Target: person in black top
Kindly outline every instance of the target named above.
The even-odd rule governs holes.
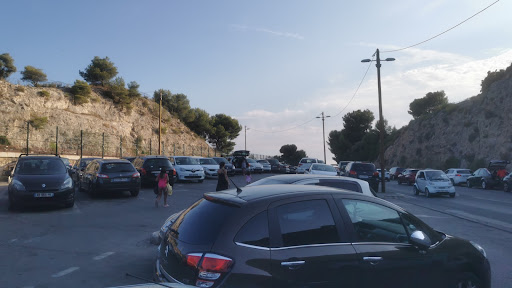
[[[229,182],[227,172],[228,171],[224,168],[225,164],[226,163],[222,162],[219,165],[220,168],[218,170],[218,181],[217,185],[216,190],[217,191],[225,190],[229,188]]]

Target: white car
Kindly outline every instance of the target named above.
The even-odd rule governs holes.
[[[257,160],[257,162],[261,164],[263,168],[263,172],[271,172],[271,164],[266,160]]]
[[[305,173],[305,171],[309,169],[312,163],[319,163],[319,160],[315,158],[302,158],[299,162],[296,173],[300,174]]]
[[[249,171],[252,173],[257,173],[261,174],[263,172],[263,168],[262,164],[259,163],[255,160],[250,158],[246,158],[246,159],[249,164]]]
[[[204,168],[200,164],[199,159],[193,157],[187,156],[172,156],[168,158],[172,163],[176,171],[177,177],[177,181],[197,181],[201,183],[205,178]]]
[[[445,171],[446,174],[450,179],[452,181],[453,185],[458,185],[465,184],[467,180],[468,177],[472,175],[471,171],[469,169],[457,168],[451,168]]]
[[[385,170],[385,174],[384,175],[385,181],[390,181],[390,174],[388,170]],[[382,175],[381,177],[382,173],[381,175],[381,169],[376,169],[379,174],[379,179],[381,179]]]
[[[419,170],[416,175],[415,182],[413,186],[413,190],[416,196],[420,193],[424,193],[428,198],[434,195],[448,195],[453,198],[455,195],[455,188],[451,181],[448,177],[443,171],[439,170]]]
[[[316,163],[312,163],[309,169],[305,171],[305,174],[311,174],[324,175],[337,176],[338,174],[338,170],[337,172],[336,168],[331,165]]]
[[[212,158],[208,158],[198,157],[201,166],[203,167],[206,179],[207,178],[217,178],[218,174],[217,172],[220,167],[218,163],[213,159]]]

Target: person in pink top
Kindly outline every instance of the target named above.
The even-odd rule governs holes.
[[[164,207],[168,207],[167,200],[167,183],[169,183],[169,177],[165,170],[165,168],[161,168],[160,173],[156,178],[156,180],[158,187],[158,193],[157,197],[155,201],[155,207],[159,208],[158,207],[161,196],[164,195]]]

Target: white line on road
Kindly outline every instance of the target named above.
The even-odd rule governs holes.
[[[488,225],[490,224],[499,225],[507,228],[512,229],[512,224],[505,222],[497,220],[482,216],[480,216],[456,210],[446,210],[447,213],[451,213],[460,216],[460,217],[465,218],[479,222],[482,222]]]
[[[11,243],[15,242],[19,239],[16,238],[14,239],[12,239],[8,242]]]
[[[415,214],[416,217],[423,218],[450,218],[447,216],[439,216],[425,215],[421,215]]]
[[[59,272],[55,274],[52,275],[52,277],[57,278],[57,277],[61,277],[68,274],[73,272],[81,268],[78,267],[71,267],[67,269]]]
[[[100,255],[93,257],[93,260],[101,260],[111,255],[115,254],[115,252],[107,252],[105,253],[104,253]]]

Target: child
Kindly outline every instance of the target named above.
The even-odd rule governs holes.
[[[249,170],[247,170],[246,173],[246,184],[250,184],[252,181],[251,175]]]

